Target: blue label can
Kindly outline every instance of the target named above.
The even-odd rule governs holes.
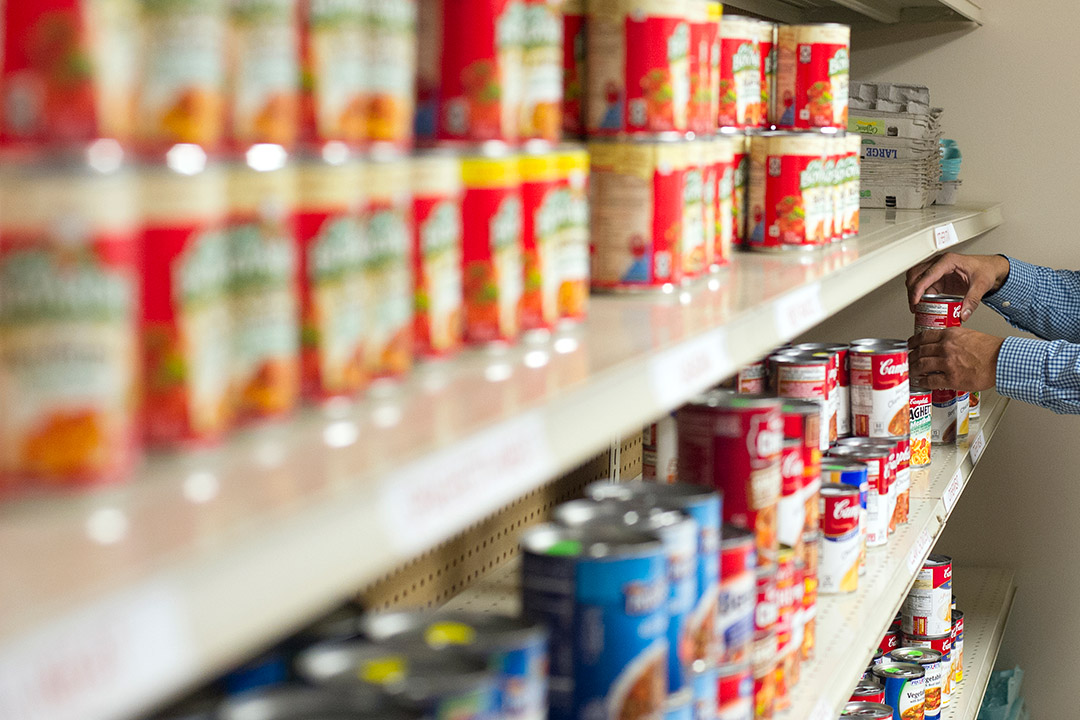
[[[668,694],[668,611],[669,595],[666,552],[658,534],[605,522],[584,528],[547,524],[533,528],[523,536],[523,609],[527,617],[546,623],[551,633],[549,716],[552,720],[579,720],[583,718],[616,718],[628,715],[657,718],[663,715]]]
[[[718,689],[719,675],[718,670],[714,665],[705,667],[696,667],[692,683],[693,693],[693,720],[716,720],[718,704]]]
[[[885,691],[885,704],[892,708],[894,720],[907,720],[924,717],[925,709],[925,671],[920,665],[887,661],[873,667],[873,675],[883,684]]]

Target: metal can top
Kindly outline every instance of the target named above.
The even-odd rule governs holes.
[[[735,548],[747,546],[753,546],[755,542],[755,535],[750,531],[726,523],[722,526],[721,539],[721,548],[725,550]]]
[[[858,436],[838,439],[838,447],[893,447],[908,438],[901,436],[869,437]]]
[[[850,352],[864,354],[882,354],[891,353],[901,350],[907,350],[908,346],[906,340],[892,339],[866,339],[866,341],[856,341],[852,343]]]
[[[667,528],[694,522],[688,516],[677,510],[666,510],[636,503],[613,500],[603,501],[581,499],[570,501],[559,506],[554,510],[553,520],[558,523],[567,527],[589,527],[595,524],[611,524],[651,531],[662,532]]]
[[[919,664],[886,661],[874,667],[872,671],[875,677],[885,679],[890,678],[913,679],[921,678],[925,676],[925,671]]]
[[[858,497],[860,493],[859,489],[849,485],[838,483],[823,483],[820,489],[820,495],[823,497]]]
[[[606,481],[599,481],[586,486],[585,495],[594,500],[616,500],[627,501],[640,499],[663,507],[680,508],[699,502],[707,501],[720,495],[718,491],[702,486],[685,483],[657,483],[637,481],[638,482],[621,483]]]
[[[795,349],[814,352],[818,351],[833,352],[840,352],[850,348],[850,344],[846,343],[828,343],[809,342],[805,343],[800,343],[790,346]]]
[[[932,392],[932,390],[926,388],[914,386],[909,386],[909,393],[911,396],[918,395],[930,395]]]
[[[699,396],[687,404],[692,407],[729,408],[733,409],[774,408],[779,409],[782,403],[780,399],[774,396],[762,394],[738,394],[731,390],[714,390],[703,396]]]
[[[844,457],[853,458],[859,460],[869,460],[886,459],[890,456],[890,451],[879,446],[869,445],[864,444],[862,445],[837,445],[828,451],[829,455],[835,457]]]
[[[923,565],[924,568],[931,567],[935,567],[947,565],[952,565],[952,557],[939,554],[930,554],[927,558]]]
[[[903,647],[891,651],[889,654],[889,659],[896,662],[923,665],[933,664],[941,661],[943,657],[943,652],[929,648]]]
[[[546,556],[601,558],[615,556],[647,556],[662,552],[663,547],[660,538],[654,533],[635,528],[606,524],[589,527],[570,528],[552,523],[546,523],[532,528],[522,535],[521,546],[527,552]]]
[[[822,460],[821,468],[823,472],[828,471],[846,473],[853,472],[866,474],[867,470],[866,463],[850,458],[844,457],[827,457]]]
[[[902,637],[907,641],[925,642],[930,643],[930,642],[946,640],[950,638],[952,634],[951,632],[938,635],[919,635],[906,633],[902,633]]]
[[[852,694],[853,696],[878,694],[883,690],[882,686],[873,679],[863,679],[859,681]]]
[[[855,718],[859,720],[891,720],[893,717],[893,711],[891,707],[883,704],[860,701],[853,701],[846,704],[841,713],[841,717],[846,717]]]
[[[781,410],[785,415],[795,415],[814,416],[820,414],[821,410],[821,401],[810,399],[794,399],[784,398]]]
[[[674,131],[661,131],[663,132],[644,133],[629,135],[597,136],[588,139],[589,144],[597,143],[606,144],[628,143],[635,144],[679,143],[696,138],[693,133]]]
[[[945,294],[924,294],[919,302],[933,302],[937,303],[942,302],[962,302],[964,298],[962,296]]]
[[[423,717],[422,713],[394,707],[387,696],[376,691],[344,694],[325,689],[300,686],[284,686],[271,688],[262,688],[244,693],[223,702],[212,716],[218,720],[343,720],[360,716],[381,720],[409,720]]]
[[[963,610],[951,610],[951,615],[954,626],[958,620],[962,620],[964,616]]]
[[[832,354],[825,352],[812,352],[797,351],[793,352],[776,355],[770,357],[770,362],[777,365],[819,365],[831,363]]]
[[[379,642],[389,640],[413,641],[437,649],[448,647],[460,647],[481,652],[491,652],[520,647],[542,641],[549,635],[545,625],[520,617],[486,613],[453,612],[436,614],[428,611],[402,611],[367,615],[360,621],[360,630],[366,638]]]

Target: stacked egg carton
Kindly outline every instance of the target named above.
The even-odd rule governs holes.
[[[943,109],[931,107],[928,87],[887,83],[864,83],[852,82],[848,128],[862,133],[861,208],[882,208],[921,209],[934,203],[941,185],[941,172],[939,142],[942,136],[941,121]]]

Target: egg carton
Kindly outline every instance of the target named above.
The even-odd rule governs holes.
[[[938,190],[937,185],[918,186],[896,185],[869,186],[863,185],[860,190],[860,207],[869,209],[880,208],[911,209],[923,209],[932,204],[936,198]]]
[[[942,138],[941,119],[944,110],[940,108],[931,108],[926,113],[899,113],[874,110],[849,109],[848,130],[866,136],[895,137],[929,141]]]
[[[882,82],[878,83],[851,81],[849,88],[849,95],[851,99],[866,103],[874,103],[880,101],[898,104],[912,102],[930,106],[930,92],[928,86],[910,84]]]
[[[941,157],[938,139],[919,139],[895,137],[863,135],[861,143],[861,157],[866,161],[896,162],[914,160],[924,160]]]

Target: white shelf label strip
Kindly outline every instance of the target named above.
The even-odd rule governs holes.
[[[521,496],[553,474],[554,464],[546,434],[543,416],[538,412],[532,412],[503,423],[387,476],[382,483],[380,512],[387,533],[401,553],[408,554],[422,551]]]
[[[909,573],[914,574],[921,566],[925,557],[929,552],[933,539],[929,530],[924,529],[917,538],[907,557],[907,564]]]
[[[734,370],[727,353],[725,332],[721,329],[715,329],[702,336],[682,344],[659,355],[649,365],[650,380],[656,401],[663,407],[671,407],[681,404],[693,395],[706,389]]]
[[[936,249],[941,250],[959,243],[959,237],[952,223],[946,223],[948,224],[936,227],[934,231],[934,240]]]
[[[973,440],[970,446],[970,454],[973,465],[979,462],[980,459],[986,446],[986,441],[983,431],[980,429]]]
[[[777,300],[774,306],[776,327],[781,339],[789,339],[812,327],[825,319],[826,313],[821,296],[821,284],[816,282],[791,292]]]
[[[950,480],[943,493],[943,499],[947,512],[951,513],[957,502],[963,489],[963,478],[961,468],[957,468]]]

